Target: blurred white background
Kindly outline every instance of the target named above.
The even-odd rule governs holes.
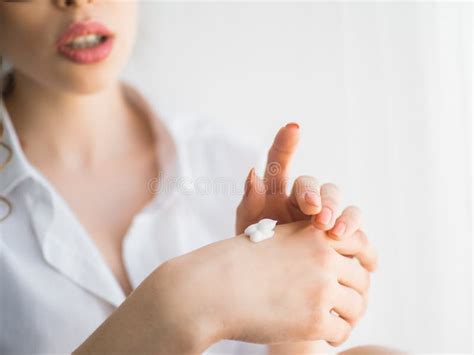
[[[369,311],[344,347],[369,343],[383,344],[418,352],[471,352],[472,277],[471,182],[471,95],[472,5],[468,3],[417,3],[255,2],[163,2],[143,1],[138,43],[126,73],[127,78],[157,100],[156,107],[169,112],[191,112],[217,119],[248,138],[251,129],[268,144],[279,127],[289,121],[298,121],[302,128],[302,139],[292,174],[315,174],[322,182],[333,181],[341,187],[348,203],[355,203],[363,207],[366,232],[380,252],[380,269],[374,274]]]

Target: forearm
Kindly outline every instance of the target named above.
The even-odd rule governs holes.
[[[192,308],[177,309],[178,304],[169,301],[174,297],[164,296],[164,290],[172,291],[172,287],[168,287],[170,275],[159,268],[146,279],[124,302],[115,312],[90,335],[88,339],[75,350],[73,354],[95,353],[100,354],[116,353],[143,354],[199,354],[213,343],[209,336],[211,332],[207,333],[199,317],[187,317],[194,314]]]

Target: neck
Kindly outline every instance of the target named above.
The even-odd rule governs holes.
[[[138,121],[126,101],[121,86],[119,82],[99,92],[88,95],[79,95],[49,88],[19,73],[15,73],[15,89],[5,100],[17,133],[27,156],[31,160],[37,160],[43,157],[48,157],[48,161],[66,165],[72,168],[82,169],[97,165],[106,160],[116,157],[130,149],[132,142],[129,132],[137,132]]]

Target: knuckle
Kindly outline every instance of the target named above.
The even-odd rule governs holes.
[[[331,271],[335,270],[337,263],[336,255],[337,253],[335,250],[329,247],[321,247],[316,249],[315,255],[317,262],[322,269],[327,271]]]

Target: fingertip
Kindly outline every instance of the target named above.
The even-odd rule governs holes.
[[[306,203],[308,205],[312,207],[319,208],[321,207],[321,198],[319,194],[313,191],[308,191],[304,193],[304,200]]]
[[[342,239],[347,229],[347,225],[345,222],[341,221],[337,221],[334,226],[330,231],[330,233],[339,239]]]
[[[372,273],[376,271],[377,271],[378,267],[379,267],[377,258],[372,258],[368,260],[364,260],[360,257],[358,257],[360,261],[362,266],[368,271]]]
[[[316,215],[315,220],[315,222],[319,228],[325,231],[332,229],[334,223],[333,220],[333,212],[329,207],[325,206],[323,206],[320,212]]]
[[[306,191],[303,195],[299,203],[300,205],[300,210],[305,214],[309,216],[315,215],[319,213],[321,209],[321,200],[319,194],[316,193],[311,191]]]
[[[370,263],[364,265],[362,265],[365,269],[371,273],[375,272],[376,270],[376,266]]]
[[[299,129],[300,127],[298,123],[294,122],[289,122],[291,123],[285,124],[287,125],[284,127],[289,128]]]
[[[275,137],[273,144],[273,148],[276,148],[279,152],[284,154],[293,153],[296,147],[299,142],[299,125],[294,123],[290,123],[285,126],[280,128]]]

